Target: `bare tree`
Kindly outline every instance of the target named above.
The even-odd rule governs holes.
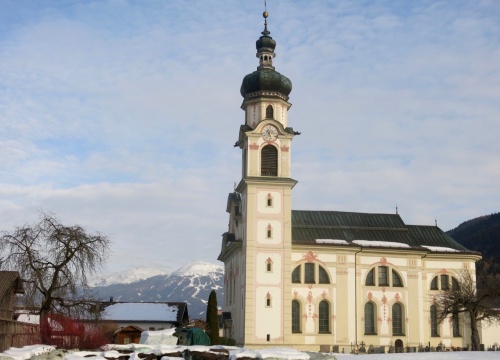
[[[476,282],[475,273],[464,269],[459,272],[457,281],[452,283],[452,286],[447,290],[442,291],[436,298],[436,304],[438,305],[437,318],[441,322],[450,317],[456,317],[460,313],[465,314],[470,322],[471,335],[471,339],[473,350],[480,350],[480,339],[478,329],[479,322],[484,321],[488,323],[500,321],[500,312],[498,308],[498,301],[500,298],[500,289],[498,281],[494,276],[478,276]]]
[[[13,270],[19,271],[24,281],[26,304],[40,305],[40,323],[43,337],[45,323],[50,313],[57,313],[75,316],[76,311],[80,316],[82,310],[88,310],[95,306],[78,296],[78,291],[85,291],[89,289],[87,277],[100,268],[109,255],[110,240],[102,234],[89,234],[80,225],[70,226],[64,226],[53,214],[41,212],[38,224],[26,225],[15,228],[12,232],[4,232],[0,238],[0,255],[3,259],[2,267]]]

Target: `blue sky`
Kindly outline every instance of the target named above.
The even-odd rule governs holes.
[[[234,0],[56,1],[1,0],[0,13],[0,229],[8,230],[17,225],[36,222],[39,210],[55,212],[65,224],[81,223],[89,230],[109,234],[114,246],[105,271],[116,271],[143,265],[174,269],[192,260],[217,261],[222,233],[227,230],[226,198],[240,178],[240,151],[233,146],[244,118],[239,90],[243,77],[256,69],[255,42],[263,28],[263,2]],[[293,81],[289,124],[303,134],[294,138],[292,176],[299,181],[293,191],[293,208],[388,213],[395,212],[396,203],[406,224],[435,224],[446,231],[466,220],[499,211],[500,195],[500,6],[499,1],[382,1],[315,1],[269,0],[268,5],[270,34],[277,42],[275,68]]]

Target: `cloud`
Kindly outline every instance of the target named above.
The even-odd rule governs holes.
[[[35,220],[40,209],[56,212],[66,222],[76,222],[110,235],[114,243],[109,269],[121,269],[144,262],[159,265],[169,261],[186,262],[192,259],[216,261],[222,233],[227,229],[226,197],[241,175],[241,152],[233,147],[244,119],[239,92],[242,77],[256,69],[255,42],[263,28],[262,4],[234,1],[171,1],[131,2],[99,1],[1,3],[0,14],[15,13],[14,18],[0,18],[0,178],[1,230]],[[500,159],[499,129],[500,64],[498,6],[495,2],[422,1],[417,3],[392,3],[381,1],[296,2],[284,1],[268,4],[270,32],[277,42],[275,68],[293,81],[289,125],[303,134],[294,138],[292,176],[300,181],[293,191],[293,208],[370,212],[394,212],[397,204],[406,223],[439,224],[445,231],[470,218],[498,211],[497,183]]]

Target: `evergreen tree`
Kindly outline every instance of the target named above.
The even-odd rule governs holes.
[[[219,345],[219,336],[218,317],[217,300],[217,296],[215,290],[212,290],[209,296],[207,307],[206,316],[207,329],[207,333],[210,338],[212,345]]]

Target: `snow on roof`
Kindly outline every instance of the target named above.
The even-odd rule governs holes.
[[[404,248],[409,248],[411,247],[407,244],[394,242],[382,241],[361,240],[353,240],[352,243],[365,247],[383,247]]]
[[[163,303],[116,303],[106,307],[103,314],[104,319],[108,320],[123,321],[125,320],[130,321],[166,321],[175,322],[177,319],[177,315],[179,310],[177,305],[171,305]]]
[[[26,313],[22,313],[17,317],[17,321],[25,323],[35,324],[39,324],[39,316],[38,314]]]
[[[343,245],[347,245],[349,244],[346,240],[334,239],[315,239],[316,243],[321,244],[328,244]]]
[[[452,248],[446,247],[432,246],[424,245],[420,245],[425,248],[426,248],[431,251],[436,252],[459,252],[461,251]]]

